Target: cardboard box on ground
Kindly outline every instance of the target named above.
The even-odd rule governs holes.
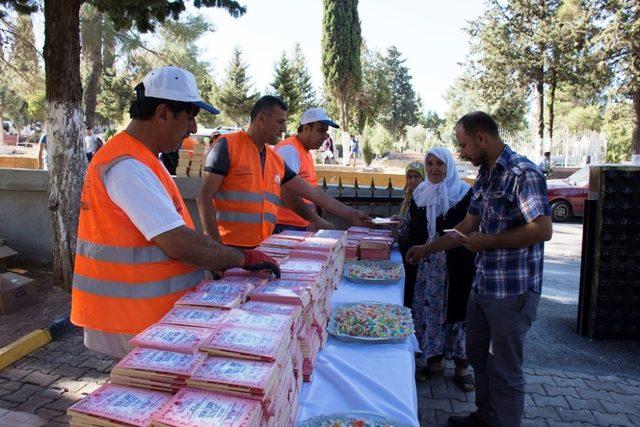
[[[16,254],[18,253],[8,246],[4,246],[4,241],[0,239],[0,273],[3,273],[7,271],[7,261],[11,256],[18,255]]]
[[[36,280],[11,272],[6,272],[8,258],[18,253],[9,247],[4,245],[4,241],[0,239],[0,273],[3,273],[0,277],[0,314],[7,314],[17,311],[22,308],[36,304],[38,301],[38,292]]]

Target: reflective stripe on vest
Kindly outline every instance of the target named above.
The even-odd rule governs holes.
[[[204,277],[203,271],[196,271],[173,277],[161,281],[138,283],[134,284],[130,283],[101,280],[87,277],[76,273],[73,279],[73,288],[95,295],[107,297],[131,299],[145,299],[159,297],[183,291],[192,288],[200,282]]]
[[[223,221],[245,223],[257,224],[261,224],[263,220],[270,223],[275,224],[277,217],[273,214],[268,212],[264,213],[264,217],[260,214],[256,213],[252,213],[233,211],[219,211],[216,213],[217,221]]]
[[[138,247],[127,247],[109,246],[77,239],[76,253],[83,256],[99,261],[126,264],[137,264],[154,263],[166,261],[170,259],[158,246]]]
[[[242,191],[220,191],[216,193],[215,198],[226,202],[239,202],[260,203],[263,201],[262,194],[254,192]],[[269,201],[279,206],[282,206],[281,198],[277,195],[269,192],[264,192],[264,198]]]
[[[265,198],[266,199],[272,203],[276,204],[278,206],[283,206],[280,196],[277,195],[269,192],[265,192],[264,194]]]
[[[218,230],[224,244],[243,247],[255,247],[272,233],[277,219],[277,209],[284,204],[280,197],[281,184],[285,168],[283,160],[268,147],[264,148],[265,163],[261,165],[260,152],[249,136],[243,130],[235,133],[225,135],[229,153],[230,167],[213,199],[216,211]]]

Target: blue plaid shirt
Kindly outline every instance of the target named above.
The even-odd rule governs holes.
[[[506,146],[490,172],[486,165],[481,166],[473,191],[474,194],[467,213],[480,217],[480,232],[487,234],[497,234],[530,223],[538,217],[550,215],[545,178],[534,163]],[[478,253],[475,263],[476,273],[472,287],[479,295],[490,298],[503,298],[522,294],[530,290],[540,293],[543,269],[543,242],[527,247],[503,249],[490,249]]]

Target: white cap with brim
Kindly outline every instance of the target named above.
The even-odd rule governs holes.
[[[219,114],[220,111],[202,100],[199,93],[195,77],[192,73],[179,67],[169,66],[165,66],[151,71],[143,78],[142,82],[144,86],[144,96],[168,100],[191,103],[199,108],[214,114]]]
[[[339,128],[339,125],[329,118],[328,114],[324,109],[320,108],[312,108],[305,111],[302,115],[300,120],[300,124],[302,125],[316,122],[320,122],[334,128]]]

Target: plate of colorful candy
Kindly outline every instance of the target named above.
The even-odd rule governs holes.
[[[337,305],[332,311],[327,331],[340,341],[351,342],[386,343],[403,341],[407,337],[414,333],[413,321],[410,309],[399,305],[376,302],[361,302]]]
[[[346,413],[338,413],[326,416],[324,415],[311,418],[298,423],[296,427],[410,427],[406,424],[402,424],[394,421],[388,420],[381,416],[372,414]]]
[[[350,282],[365,284],[396,284],[403,277],[404,271],[402,264],[386,261],[356,261],[345,264],[343,276]]]

